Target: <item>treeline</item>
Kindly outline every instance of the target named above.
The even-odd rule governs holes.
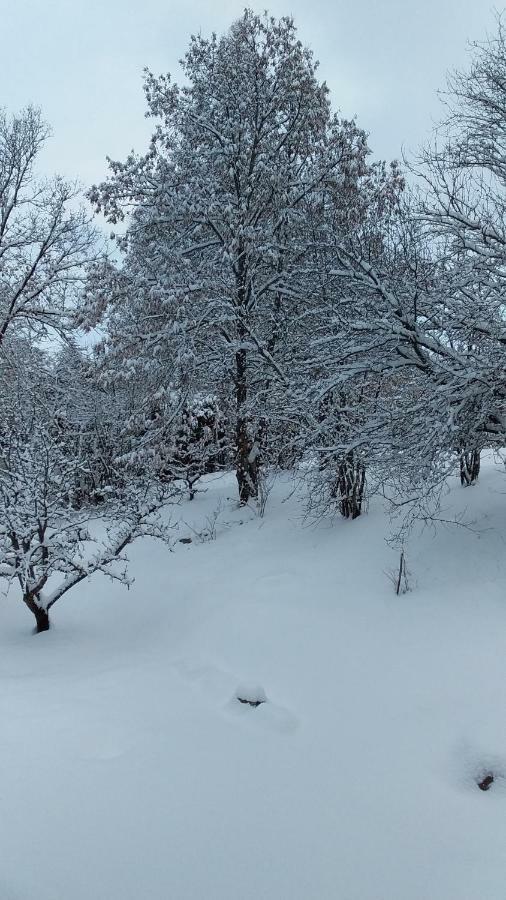
[[[17,582],[40,631],[49,627],[48,610],[66,591],[98,569],[125,580],[121,559],[128,543],[143,533],[167,538],[158,510],[185,492],[192,500],[203,473],[235,468],[240,504],[255,502],[267,467],[294,469],[307,480],[307,508],[319,514],[333,509],[351,519],[361,514],[368,494],[379,489],[413,510],[428,502],[455,468],[465,486],[477,480],[481,449],[505,445],[505,319],[506,47],[500,18],[496,35],[474,49],[470,71],[449,76],[445,120],[418,158],[403,164],[371,161],[366,132],[335,114],[311,53],[299,40],[292,20],[257,16],[248,9],[223,37],[192,37],[183,64],[184,85],[145,72],[147,113],[156,123],[147,153],[111,163],[108,179],[88,192],[88,201],[117,231],[108,247],[76,200],[76,189],[59,178],[42,182],[33,168],[49,131],[36,110],[0,119],[0,574]],[[94,328],[100,337],[85,354],[79,335]],[[90,517],[103,519],[102,529],[89,530]]]

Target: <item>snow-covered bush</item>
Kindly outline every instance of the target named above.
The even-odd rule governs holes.
[[[222,469],[228,464],[234,463],[230,451],[230,438],[227,421],[221,409],[217,398],[210,395],[198,395],[192,399],[187,400],[181,411],[179,423],[176,425],[173,450],[165,468],[161,472],[161,478],[182,479],[187,486],[190,501],[194,499],[197,483],[203,475]]]
[[[68,431],[60,426],[61,396],[55,392],[51,361],[39,351],[27,345],[3,355],[0,371],[4,388],[0,401],[0,574],[8,587],[17,585],[20,598],[35,617],[37,632],[49,629],[49,611],[60,598],[82,581],[98,571],[127,583],[124,551],[127,545],[144,534],[167,539],[167,529],[157,518],[157,513],[175,494],[174,490],[153,480],[147,470],[142,479],[125,464],[121,470],[121,490],[118,484],[112,498],[98,510],[83,503],[78,511],[73,500],[75,488],[90,465],[89,447],[82,440],[70,438]]]

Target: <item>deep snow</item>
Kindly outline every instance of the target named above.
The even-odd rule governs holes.
[[[205,493],[175,512],[197,530],[223,498],[216,540],[200,544],[185,523],[179,533],[195,539],[172,552],[147,539],[129,551],[136,582],[130,591],[99,576],[70,593],[53,608],[54,630],[33,638],[29,613],[11,598],[0,601],[0,900],[505,900],[506,881],[506,475],[488,463],[476,487],[461,489],[456,479],[447,498],[448,516],[464,511],[474,530],[444,525],[414,535],[406,552],[414,590],[397,598],[384,571],[395,566],[396,557],[385,541],[391,526],[378,502],[363,519],[307,526],[302,522],[300,502],[283,478],[276,483],[263,520],[235,507],[232,476],[207,479]],[[491,768],[497,777],[489,792],[479,791],[475,781]],[[255,708],[234,699],[246,695],[267,701]]]

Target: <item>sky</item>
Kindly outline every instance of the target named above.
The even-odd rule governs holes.
[[[0,103],[12,112],[30,103],[40,106],[54,133],[41,161],[44,170],[79,179],[85,187],[106,177],[106,155],[123,160],[131,149],[144,151],[153,124],[144,118],[145,106],[142,88],[142,70],[146,66],[156,73],[169,72],[178,80],[179,64],[191,33],[223,32],[242,12],[245,0],[82,0],[0,0],[0,34],[2,50],[2,85]],[[402,151],[415,150],[428,136],[431,128],[441,113],[436,91],[444,87],[447,70],[468,66],[470,40],[481,40],[495,29],[495,18],[489,0],[276,0],[270,0],[269,11],[276,16],[293,14],[303,43],[310,45],[320,62],[320,74],[329,84],[333,105],[345,117],[357,116],[358,124],[370,134],[369,142],[375,158],[399,158]],[[267,0],[248,4],[260,12],[267,6]]]

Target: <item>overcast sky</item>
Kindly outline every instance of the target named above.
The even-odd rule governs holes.
[[[41,107],[54,135],[44,158],[44,168],[79,178],[86,186],[106,175],[105,155],[122,160],[130,149],[144,150],[151,125],[144,118],[145,105],[142,90],[142,69],[146,65],[156,73],[169,71],[178,78],[178,61],[187,46],[189,33],[223,31],[243,10],[243,0],[85,0],[0,0],[0,27],[2,54],[2,87],[0,103],[13,111],[31,102]],[[310,44],[321,64],[320,72],[329,85],[334,107],[348,117],[356,115],[360,125],[370,133],[369,142],[376,158],[399,157],[402,148],[417,148],[439,114],[436,90],[444,86],[446,70],[466,66],[469,40],[479,40],[494,29],[494,17],[490,0],[270,0],[269,11],[275,15],[293,14],[303,43]],[[261,11],[268,5],[266,1],[248,4]]]

